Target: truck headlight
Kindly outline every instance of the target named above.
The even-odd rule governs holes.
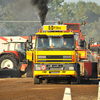
[[[63,59],[72,59],[72,56],[70,55],[67,55],[63,56]]]
[[[36,70],[41,70],[41,67],[36,67]]]
[[[46,56],[38,56],[38,59],[46,59]]]
[[[69,70],[74,70],[74,67],[69,67]]]

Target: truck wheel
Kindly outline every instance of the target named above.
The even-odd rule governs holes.
[[[69,77],[68,80],[68,84],[71,84],[71,77]]]
[[[84,80],[89,81],[89,78],[88,73],[86,69],[84,69]]]
[[[71,77],[71,82],[72,86],[73,84],[77,84],[77,78],[73,77]]]
[[[48,79],[47,81],[47,79],[43,80],[42,81],[43,84],[47,84]]]
[[[40,80],[38,78],[34,77],[34,74],[33,77],[33,84],[40,84]]]
[[[77,70],[77,84],[80,84],[81,83],[80,78],[80,65],[78,63]]]
[[[0,69],[17,69],[18,65],[17,61],[13,56],[9,55],[5,55],[1,57],[0,58]]]

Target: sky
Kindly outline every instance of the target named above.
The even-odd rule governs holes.
[[[99,6],[100,4],[100,0],[80,0],[81,1],[90,2],[94,2],[98,4]],[[78,2],[79,0],[64,0],[67,2]]]

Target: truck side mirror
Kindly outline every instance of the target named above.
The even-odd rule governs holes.
[[[25,51],[29,50],[28,49],[28,40],[26,40],[25,47]]]
[[[29,44],[29,49],[32,49],[32,35],[30,35],[29,38],[28,42]]]
[[[88,49],[90,49],[90,42],[88,45]]]
[[[83,47],[84,47],[84,44],[85,40],[79,39],[78,42],[78,46]]]
[[[32,35],[30,35],[29,38],[28,42],[31,43],[32,43]]]
[[[29,49],[32,49],[32,43],[29,44]]]
[[[78,42],[78,46],[82,45],[81,44],[81,40],[79,38]]]

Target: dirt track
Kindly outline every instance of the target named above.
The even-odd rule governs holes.
[[[97,100],[98,90],[98,81],[96,81],[94,80],[92,84],[89,84],[89,82],[86,86],[86,84],[77,85],[73,85],[63,84],[65,83],[61,84],[62,83],[57,84],[51,83],[47,84],[33,85],[32,80],[32,78],[0,78],[0,100],[62,100],[63,98],[64,91],[66,87],[72,88],[71,89],[72,100]]]

